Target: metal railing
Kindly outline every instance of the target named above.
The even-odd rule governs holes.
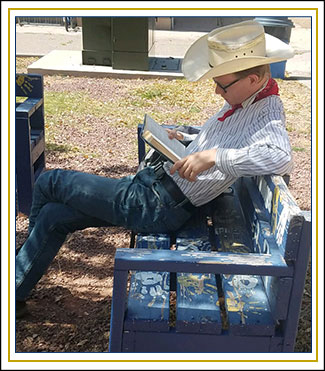
[[[20,24],[19,25],[30,24],[39,25],[37,24],[46,25],[57,25],[61,26],[64,24],[63,21],[63,17],[16,17],[16,23]]]

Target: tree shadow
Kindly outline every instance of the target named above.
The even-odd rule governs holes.
[[[87,299],[74,294],[68,289],[62,286],[46,287],[46,281],[44,281],[38,290],[34,290],[28,303],[29,313],[24,319],[17,320],[16,325],[16,352],[108,352],[108,348],[110,324],[111,296],[103,298],[99,298],[87,291]]]

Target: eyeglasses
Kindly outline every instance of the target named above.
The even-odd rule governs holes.
[[[214,83],[218,86],[226,93],[227,93],[227,90],[225,90],[240,80],[242,79],[240,78],[237,79],[229,84],[225,86],[223,86],[218,82],[214,80],[216,79],[213,79]]]

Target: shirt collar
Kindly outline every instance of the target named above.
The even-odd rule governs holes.
[[[256,92],[251,96],[244,101],[242,103],[242,107],[245,108],[252,104],[255,99],[255,98],[259,92],[261,92],[266,86],[268,82],[268,79],[263,86]]]

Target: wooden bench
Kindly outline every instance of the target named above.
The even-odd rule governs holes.
[[[291,195],[283,178],[278,175],[248,178],[241,178],[226,192],[200,209],[182,229],[171,235],[137,235],[135,239],[135,249],[118,248],[115,257],[109,352],[293,352],[311,244],[311,229],[310,214],[300,210]]]
[[[16,190],[17,194],[18,210],[28,215],[29,214],[32,200],[32,194],[34,183],[37,178],[45,168],[45,146],[44,123],[44,107],[43,76],[34,74],[16,74],[16,108],[15,131],[16,180]]]

